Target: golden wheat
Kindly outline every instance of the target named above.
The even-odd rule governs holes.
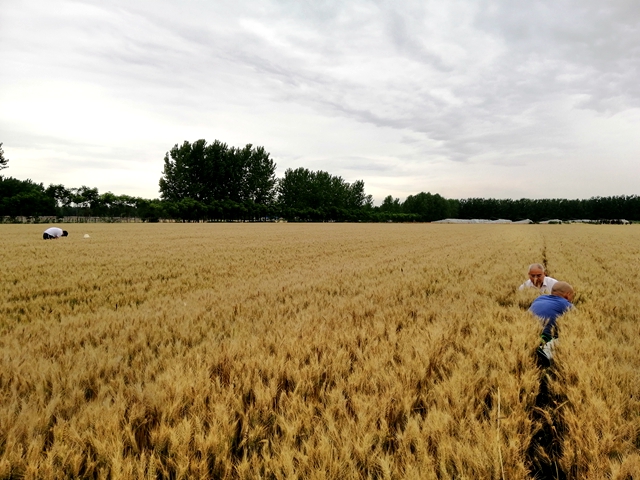
[[[541,464],[551,465],[564,479],[640,478],[640,230],[636,227],[578,225],[518,226],[513,225],[173,224],[93,224],[69,226],[69,238],[43,242],[38,225],[0,225],[3,237],[0,316],[0,478],[310,478],[509,479],[532,478]],[[576,309],[561,318],[561,341],[553,370],[538,370],[533,356],[540,328],[527,311],[535,293],[517,291],[530,263],[545,261],[552,276],[572,283],[577,290]],[[548,403],[541,405],[541,385],[548,389]]]

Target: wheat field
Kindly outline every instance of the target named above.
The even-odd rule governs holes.
[[[39,225],[2,225],[0,327],[0,479],[110,478],[333,479],[640,479],[640,227],[581,225],[292,224],[90,224],[66,226],[70,237],[45,242]],[[534,356],[540,328],[527,310],[536,293],[518,291],[530,263],[545,262],[549,274],[576,287],[575,308],[560,319],[560,341],[554,365],[548,369],[537,368]]]

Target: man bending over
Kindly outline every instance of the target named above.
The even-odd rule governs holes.
[[[543,326],[543,330],[541,336],[543,344],[537,350],[538,356],[545,365],[549,365],[553,355],[553,347],[557,337],[557,319],[572,307],[572,302],[575,294],[572,286],[566,282],[559,281],[554,284],[550,295],[542,295],[536,298],[532,303],[529,311],[539,318]]]
[[[43,239],[47,240],[48,239],[57,239],[61,237],[65,237],[68,236],[68,232],[57,227],[51,227],[47,229],[46,229],[43,234]]]

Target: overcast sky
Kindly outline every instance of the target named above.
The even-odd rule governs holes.
[[[10,166],[2,174],[36,182],[95,187],[104,192],[156,198],[165,154],[176,142],[218,139],[230,146],[261,145],[272,155],[280,178],[288,167],[323,170],[351,182],[362,179],[378,205],[386,195],[401,198],[424,191],[452,198],[574,198],[640,194],[640,4],[637,0],[513,1],[454,0],[414,1],[338,0],[0,0],[0,139]]]

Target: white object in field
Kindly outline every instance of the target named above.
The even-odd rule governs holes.
[[[90,238],[90,235],[88,234],[84,234],[84,238]]]
[[[550,360],[552,360],[554,353],[555,348],[557,345],[557,341],[559,341],[555,338],[545,344],[542,349],[545,356]]]

